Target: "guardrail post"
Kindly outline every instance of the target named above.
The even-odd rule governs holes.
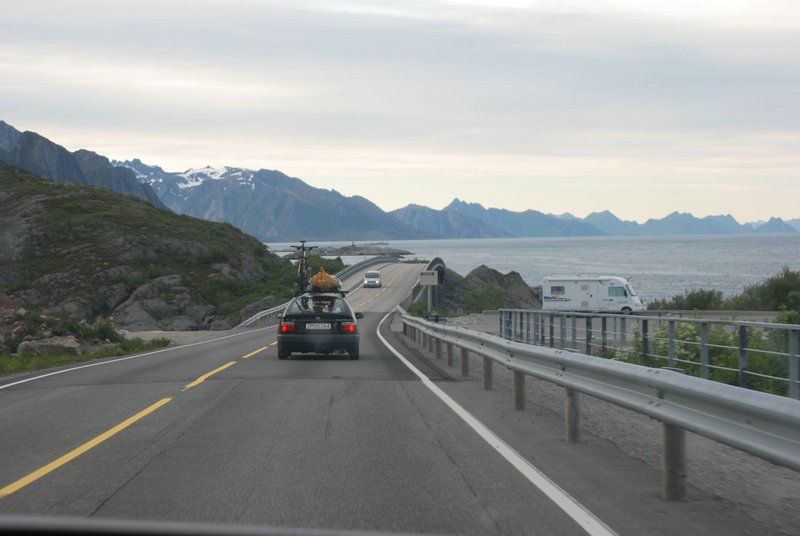
[[[581,429],[582,417],[580,392],[570,389],[565,389],[566,393],[566,441],[569,443],[576,443],[580,442],[581,436]]]
[[[664,458],[664,467],[663,496],[665,500],[672,501],[678,501],[685,499],[686,485],[686,455],[685,430],[679,427],[664,422],[663,426]]]
[[[709,379],[709,351],[708,342],[709,326],[707,322],[702,322],[700,330],[701,339],[700,344],[700,353],[701,379]]]
[[[552,348],[555,346],[554,341],[554,318],[552,314],[549,317],[549,347]]]
[[[800,399],[800,356],[798,355],[800,343],[800,331],[796,330],[789,330],[789,360],[790,358],[789,367],[789,389],[790,397],[794,399]]]
[[[540,329],[540,343],[541,347],[546,345],[545,324],[544,319],[544,315],[543,314],[540,323],[539,327]],[[548,313],[548,317],[549,316],[553,313]]]
[[[675,368],[676,354],[676,344],[675,337],[676,333],[675,328],[676,328],[674,319],[668,322],[668,359],[669,367]]]
[[[592,355],[591,347],[592,335],[592,317],[588,315],[585,319],[585,323],[586,331],[585,335],[586,341],[586,355]]]
[[[514,408],[516,410],[525,410],[525,375],[521,372],[513,371],[513,386]]]
[[[627,332],[627,319],[623,316],[620,320],[620,350],[625,351],[626,346]]]
[[[601,316],[601,350],[602,354],[606,354],[608,342],[607,325],[607,320],[608,320],[606,316]]]
[[[539,331],[540,313],[534,311],[533,316],[533,333],[534,339],[533,344],[538,346],[539,342]]]
[[[454,347],[453,343],[447,343],[447,365],[448,367],[452,367],[454,363]]]
[[[526,316],[525,321],[525,342],[530,345],[531,318],[531,313],[529,312],[524,316]]]
[[[648,319],[642,319],[642,364],[647,366],[648,362],[649,345],[648,334]]]
[[[663,457],[664,466],[663,487],[663,499],[670,501],[679,501],[685,499],[686,487],[686,452],[685,429],[663,422],[663,444],[664,448]],[[673,369],[677,372],[686,373],[680,369]]]
[[[572,343],[571,348],[576,349],[577,349],[577,317],[574,315],[571,316],[572,322],[572,336],[571,334]]]
[[[441,360],[442,358],[442,340],[437,337],[436,339],[435,337],[435,356],[437,360]]]
[[[748,335],[746,326],[739,326],[739,386],[746,388],[748,383],[747,372],[748,350],[747,352]]]
[[[469,377],[469,351],[465,348],[461,348],[460,356],[461,358],[461,373],[462,377]]]
[[[493,361],[487,357],[483,357],[483,389],[488,391],[493,389]]]
[[[560,316],[560,343],[559,347],[562,349],[566,346],[566,315],[562,314]]]
[[[498,332],[502,338],[503,334],[504,336],[504,318],[505,312],[502,308],[501,310],[500,308],[498,317],[499,319],[499,324],[498,328],[499,330]]]

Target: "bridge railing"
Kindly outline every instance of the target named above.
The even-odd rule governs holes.
[[[663,423],[664,445],[664,470],[663,497],[671,501],[685,497],[686,459],[685,431],[689,431],[762,458],[777,465],[800,471],[800,401],[689,376],[674,370],[641,366],[561,349],[536,346],[464,328],[434,323],[408,315],[400,308],[404,335],[441,359],[446,350],[449,366],[453,361],[455,349],[460,349],[462,375],[469,376],[469,353],[482,357],[484,390],[493,388],[493,364],[501,365],[513,372],[513,404],[516,410],[524,410],[526,398],[525,377],[530,376],[556,384],[565,389],[566,440],[571,443],[579,441],[581,416],[580,394],[585,394],[648,416]]]
[[[289,302],[286,302],[277,306],[257,313],[239,324],[236,328],[257,327],[265,325],[273,320],[284,311]],[[382,256],[375,256],[346,267],[334,275],[341,281],[359,271],[374,265],[389,262],[397,262],[397,257],[384,255]]]
[[[800,325],[662,316],[576,313],[529,310],[501,309],[499,332],[504,339],[553,348],[570,349],[589,354],[650,366],[680,369],[690,375],[800,399]]]
[[[400,302],[400,306],[405,310],[409,308],[414,303],[420,299],[423,294],[424,289],[418,279],[407,296]],[[424,270],[428,271],[439,268],[443,270],[447,267],[441,258],[437,257],[428,262]]]

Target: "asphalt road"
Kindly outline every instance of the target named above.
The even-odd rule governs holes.
[[[283,362],[277,359],[274,327],[234,333],[210,341],[131,356],[0,381],[0,514],[81,517],[442,534],[571,534],[604,533],[603,521],[619,534],[749,534],[749,520],[703,496],[693,503],[660,502],[657,478],[601,440],[565,452],[559,423],[545,412],[521,414],[510,409],[510,400],[498,393],[482,393],[474,381],[455,379],[435,361],[404,342],[388,320],[381,325],[381,334],[412,366],[475,415],[600,519],[541,490],[524,471],[500,455],[497,440],[482,438],[378,338],[379,323],[408,292],[419,273],[420,265],[394,264],[384,267],[382,289],[356,289],[347,297],[355,310],[363,312],[360,359],[352,362],[345,356],[295,356]]]

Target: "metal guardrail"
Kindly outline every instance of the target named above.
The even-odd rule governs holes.
[[[339,279],[342,280],[363,269],[373,265],[388,262],[397,262],[397,256],[377,256],[369,258],[349,266],[334,275]],[[270,309],[259,312],[237,325],[235,328],[254,327],[263,323],[279,314],[289,305],[288,301]]]
[[[513,371],[513,396],[515,409],[522,410],[525,406],[525,376],[532,376],[566,388],[566,439],[571,443],[579,441],[581,415],[580,394],[586,394],[659,420],[664,424],[664,499],[679,500],[685,496],[686,461],[685,431],[689,431],[762,458],[772,463],[800,472],[800,401],[704,380],[667,369],[646,367],[558,349],[534,346],[463,328],[442,325],[409,316],[401,309],[404,335],[441,357],[446,346],[448,364],[452,364],[454,348],[460,348],[462,375],[469,376],[469,352],[483,358],[483,389],[492,390],[494,362]]]
[[[642,365],[681,368],[691,375],[800,399],[800,325],[727,320],[699,319],[663,316],[575,313],[528,310],[500,309],[500,334],[506,339],[554,348],[579,349],[585,353],[637,362]]]

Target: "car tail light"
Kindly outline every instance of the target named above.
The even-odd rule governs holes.
[[[279,328],[280,333],[288,333],[295,332],[296,330],[296,326],[294,322],[292,321],[282,321]]]
[[[347,333],[356,333],[356,324],[353,322],[342,322],[339,327],[340,332]]]

